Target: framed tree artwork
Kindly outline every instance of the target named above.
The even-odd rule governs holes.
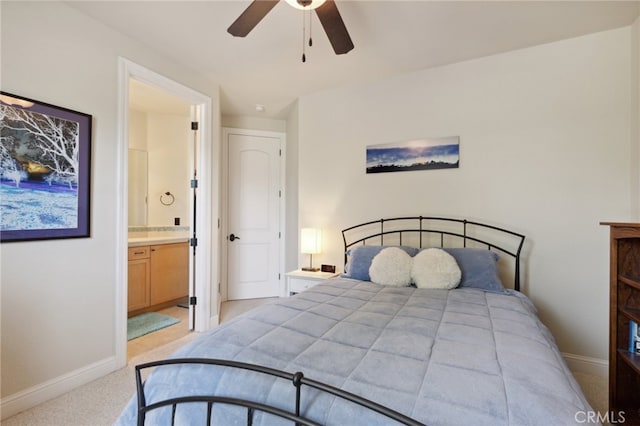
[[[66,238],[90,237],[90,164],[92,115],[52,105],[0,91],[0,238],[1,242]]]

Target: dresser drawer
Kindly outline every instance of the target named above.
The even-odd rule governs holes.
[[[139,246],[137,247],[129,247],[128,250],[128,260],[133,260],[140,259],[149,258],[150,252],[150,246]]]

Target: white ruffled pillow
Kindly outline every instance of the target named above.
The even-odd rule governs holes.
[[[411,278],[418,288],[426,288],[449,289],[457,287],[461,281],[462,273],[454,257],[442,249],[436,248],[431,248],[420,251],[413,259],[413,263],[411,271]]]
[[[411,282],[411,273],[413,261],[412,257],[405,251],[396,247],[391,247],[381,250],[372,260],[371,265],[369,270],[369,274],[372,282],[382,285],[402,287],[403,286],[409,286]]]

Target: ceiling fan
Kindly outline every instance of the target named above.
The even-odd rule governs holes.
[[[345,54],[354,48],[353,43],[335,3],[333,0],[286,0],[286,2],[299,9],[308,10],[314,9],[319,19],[336,54]],[[254,0],[227,30],[232,36],[240,37],[245,37],[267,14],[280,0]]]

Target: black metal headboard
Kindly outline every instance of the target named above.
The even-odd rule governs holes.
[[[520,292],[520,253],[526,236],[503,228],[464,219],[437,217],[414,216],[380,219],[353,226],[342,230],[344,244],[345,264],[347,263],[347,255],[349,248],[360,245],[407,245],[420,248],[433,247],[483,247],[514,257],[514,289]]]

